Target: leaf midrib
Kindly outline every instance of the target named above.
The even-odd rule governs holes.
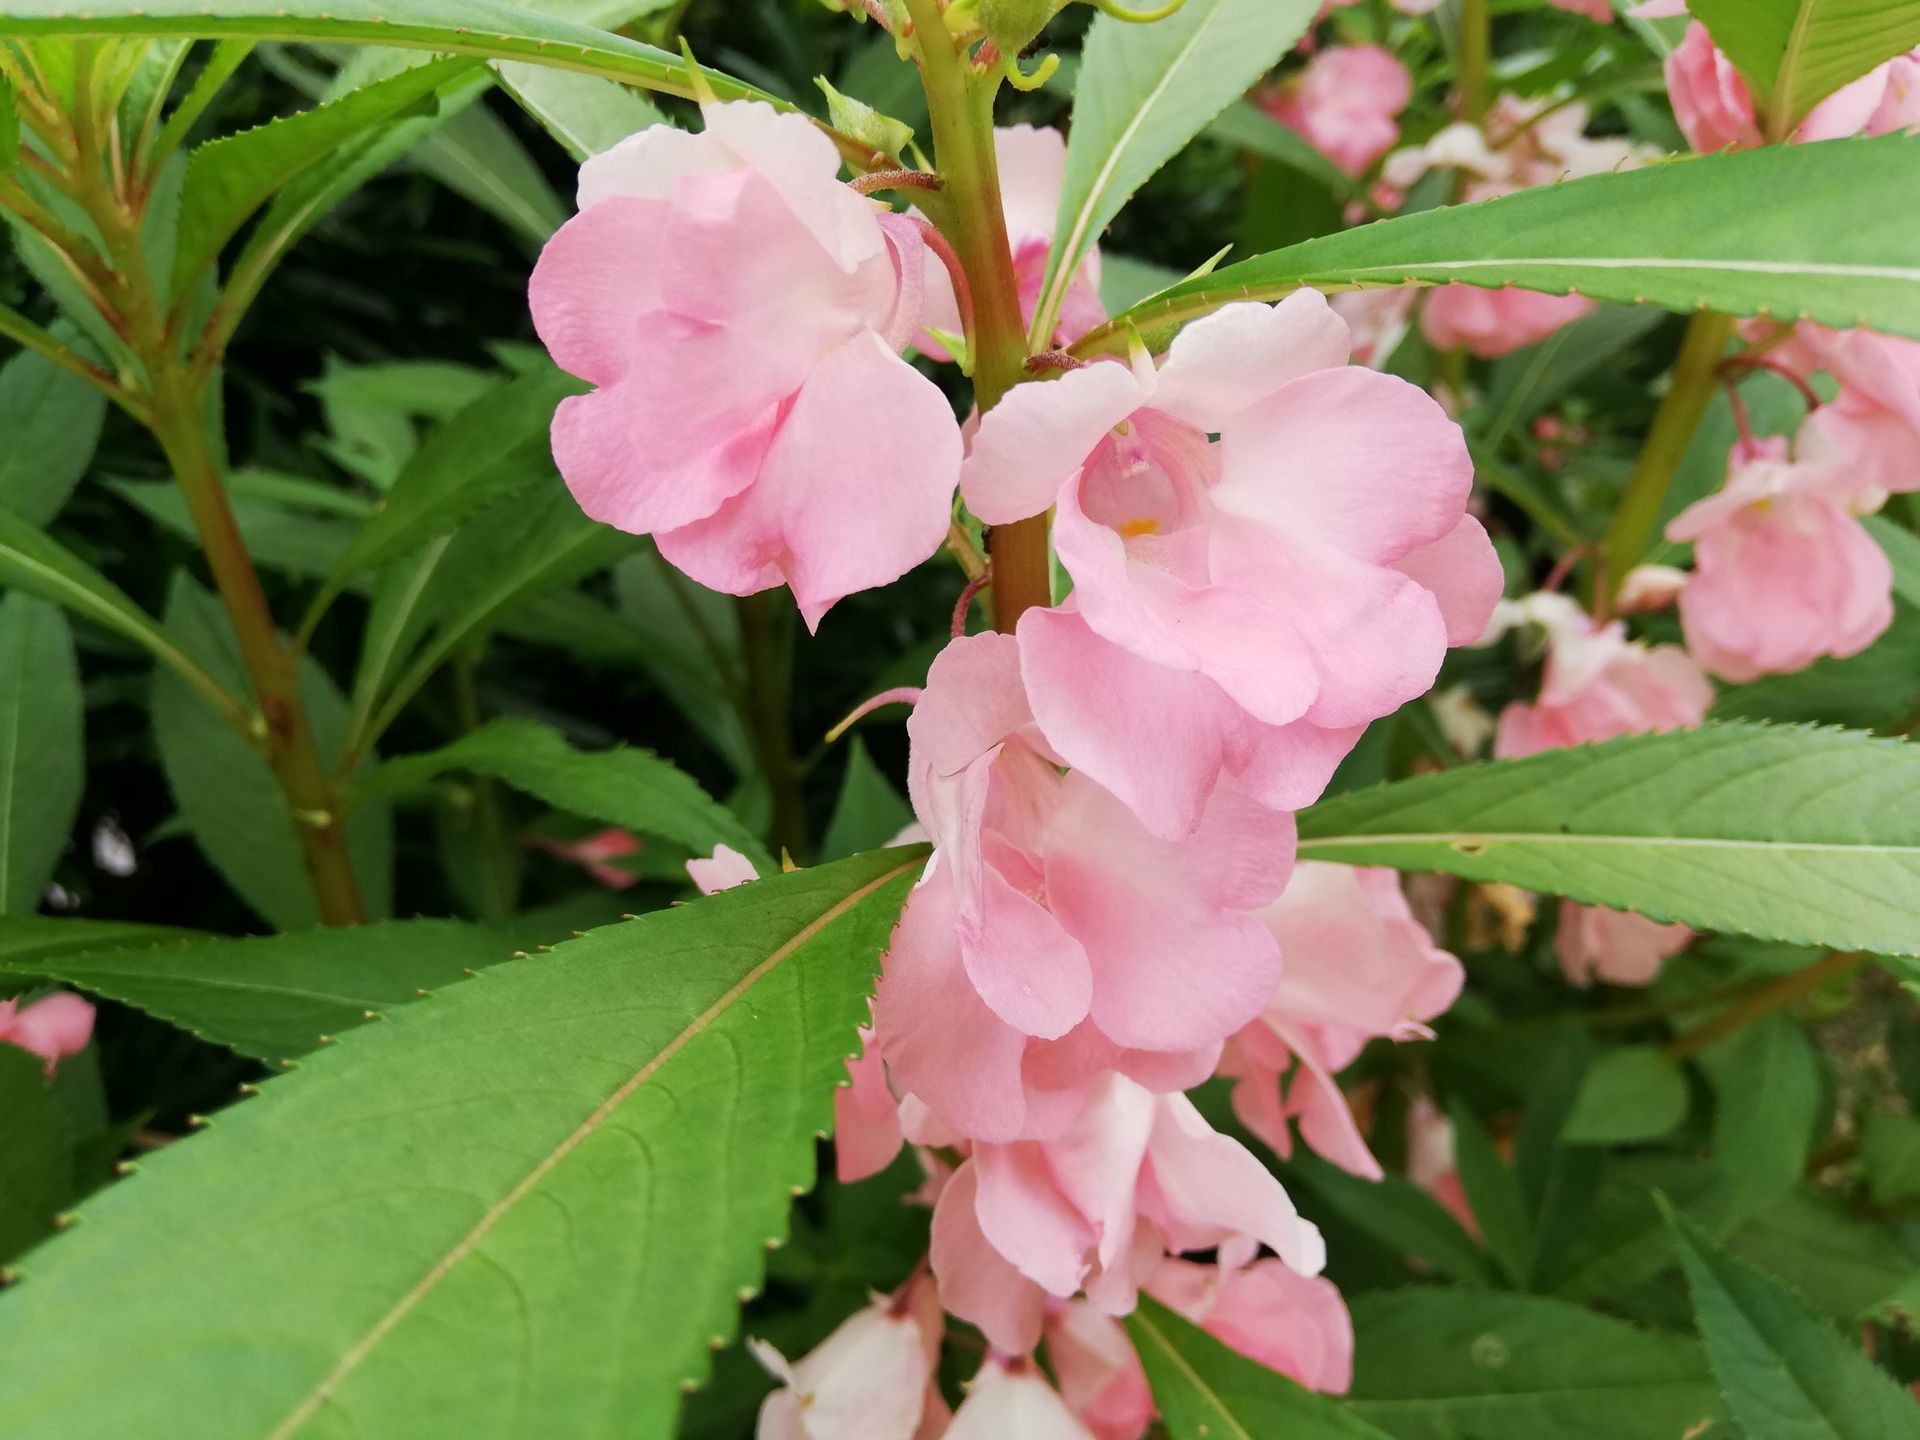
[[[1181,1352],[1172,1345],[1143,1307],[1135,1312],[1132,1318],[1135,1326],[1150,1338],[1168,1361],[1219,1416],[1229,1428],[1232,1440],[1255,1440],[1252,1435],[1227,1408],[1223,1399],[1199,1374]]]
[[[635,1093],[737,1001],[798,950],[876,891],[925,862],[919,856],[892,868],[840,899],[794,934],[679,1031],[660,1051],[631,1075],[574,1130],[538,1162],[521,1181],[491,1207],[365,1335],[342,1355],[341,1359],[270,1433],[266,1440],[291,1440],[394,1330],[476,1249],[487,1234],[573,1152],[605,1124]]]
[[[1818,0],[1801,0],[1772,86],[1771,105],[1772,113],[1769,117],[1769,140],[1774,143],[1783,142],[1795,127],[1796,120],[1787,104],[1788,97],[1792,94],[1812,16]]]
[[[1298,847],[1303,854],[1309,850],[1384,845],[1445,845],[1451,848],[1479,845],[1585,845],[1754,851],[1776,854],[1785,852],[1908,855],[1920,858],[1920,841],[1910,845],[1729,839],[1622,834],[1571,834],[1555,832],[1476,832],[1453,830],[1372,834],[1353,834],[1316,838],[1302,837]]]

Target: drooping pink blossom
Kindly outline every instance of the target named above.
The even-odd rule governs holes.
[[[1637,914],[1562,901],[1555,938],[1555,950],[1568,982],[1584,988],[1596,979],[1618,986],[1646,986],[1656,979],[1664,961],[1681,951],[1694,937],[1694,931],[1683,925],[1658,922]]]
[[[1834,401],[1815,410],[1807,423],[1819,454],[1845,464],[1870,486],[1888,492],[1920,491],[1920,341],[1857,330],[1827,337],[1819,369],[1828,370],[1841,384]]]
[[[746,856],[722,843],[709,858],[693,858],[686,862],[686,868],[697,889],[705,896],[748,883],[758,878],[754,865]]]
[[[15,999],[0,1000],[0,1042],[26,1050],[43,1060],[46,1073],[51,1077],[59,1062],[84,1050],[91,1036],[96,1007],[78,995],[58,991],[23,1006]]]
[[[1192,835],[1177,844],[1152,835],[1115,797],[1081,772],[1059,773],[1059,758],[1038,730],[1023,689],[1018,646],[1010,636],[984,634],[956,640],[937,657],[908,727],[912,743],[908,782],[914,808],[933,838],[936,851],[896,930],[876,1002],[876,1032],[900,1087],[929,1104],[954,1131],[974,1139],[1010,1140],[1043,1132],[1080,1107],[1079,1086],[1114,1067],[1158,1088],[1186,1088],[1209,1072],[1220,1042],[1259,1010],[1279,976],[1278,946],[1252,913],[1281,893],[1292,862],[1293,819],[1256,805],[1229,783],[1216,789]]]
[[[1854,516],[1879,507],[1881,492],[1863,491],[1861,477],[1841,465],[1789,461],[1785,440],[1769,440],[1737,455],[1724,489],[1687,508],[1667,528],[1668,539],[1694,543],[1695,569],[1680,597],[1679,610],[1688,650],[1709,672],[1736,683],[1801,669],[1823,655],[1843,657],[1859,653],[1885,632],[1892,620],[1891,569],[1886,554]]]
[[[1044,279],[1065,175],[1066,151],[1064,136],[1053,128],[1018,125],[994,131],[1002,204],[1024,321],[1030,328]],[[1065,347],[1108,318],[1099,293],[1101,262],[1098,247],[1092,247],[1065,291],[1053,338],[1054,346]],[[963,323],[949,274],[937,258],[927,256],[924,328],[915,341],[921,350],[936,359],[948,359],[948,351],[928,330],[959,336]]]
[[[1359,177],[1393,146],[1399,135],[1398,117],[1412,98],[1413,84],[1408,70],[1390,51],[1375,45],[1335,45],[1318,52],[1299,75],[1267,97],[1262,105],[1276,120],[1300,134],[1350,176]]]
[[[840,183],[834,146],[804,118],[747,102],[707,105],[701,134],[655,125],[588,161],[580,174],[580,212],[550,240],[531,278],[533,321],[557,364],[597,388],[562,402],[552,427],[555,461],[587,514],[630,533],[652,533],[667,560],[711,589],[743,595],[787,583],[811,627],[842,596],[891,581],[935,551],[945,533],[961,449],[958,427],[943,395],[898,355],[918,324],[925,260],[918,228]]]
[[[1693,22],[1665,62],[1666,81],[1678,124],[1696,153],[1758,147],[1767,139],[1749,87],[1731,60],[1716,45],[1704,24]],[[1863,133],[1882,134],[1912,127],[1918,117],[1912,112],[1913,57],[1901,57],[1846,85],[1816,105],[1792,132],[1791,140],[1802,143],[1842,138]]]
[[[1247,1261],[1230,1247],[1215,1265],[1172,1259],[1163,1261],[1146,1286],[1149,1293],[1240,1353],[1310,1389],[1329,1394],[1344,1394],[1351,1384],[1355,1340],[1350,1314],[1337,1288],[1323,1277],[1302,1275],[1276,1258]]]
[[[1071,1300],[1047,1305],[1044,1334],[1047,1358],[1063,1400],[1096,1440],[1140,1440],[1155,1419],[1156,1409],[1142,1365],[1120,1322],[1085,1301]]]
[[[1281,982],[1263,1014],[1230,1041],[1219,1069],[1236,1080],[1232,1104],[1242,1123],[1284,1157],[1292,1152],[1291,1124],[1298,1122],[1303,1140],[1324,1158],[1364,1178],[1377,1179],[1383,1172],[1368,1148],[1336,1077],[1374,1037],[1403,1040],[1430,1036],[1425,1024],[1449,1008],[1460,992],[1465,975],[1456,957],[1438,947],[1414,917],[1393,870],[1302,861],[1280,900],[1260,915],[1280,944],[1284,965]]]
[[[803,1359],[791,1363],[766,1341],[749,1339],[749,1349],[781,1385],[766,1398],[759,1413],[755,1440],[915,1440],[926,1410],[930,1389],[937,1399],[935,1379],[944,1326],[942,1313],[932,1285],[923,1277],[909,1283],[898,1296],[877,1300],[852,1316]]]
[[[1348,329],[1317,292],[1300,291],[1277,306],[1232,305],[1183,331],[1161,366],[1100,363],[1013,392],[981,421],[962,476],[969,507],[991,525],[1057,508],[1055,547],[1076,588],[1063,607],[1028,611],[1019,625],[1022,671],[1040,729],[1064,760],[1124,800],[1157,835],[1191,833],[1228,778],[1263,805],[1292,810],[1315,799],[1361,728],[1430,687],[1447,646],[1477,636],[1500,588],[1500,571],[1483,528],[1464,512],[1473,474],[1459,430],[1424,392],[1397,379],[1347,365]]]
[[[1047,1295],[1066,1300],[1084,1289],[1088,1300],[1108,1314],[1126,1313],[1165,1254],[1213,1249],[1237,1239],[1268,1246],[1301,1274],[1318,1274],[1326,1255],[1318,1230],[1300,1217],[1275,1177],[1239,1143],[1212,1130],[1184,1095],[1156,1095],[1113,1073],[1104,1079],[1071,1125],[1051,1140],[978,1145],[942,1191],[935,1213],[931,1259],[946,1309],[980,1327],[996,1347],[1018,1353],[1031,1348],[1040,1334]]]
[[[834,1092],[836,1176],[842,1184],[854,1183],[887,1169],[904,1143],[898,1103],[888,1084],[884,1060],[870,1027],[862,1027],[859,1033],[863,1050],[857,1057],[848,1060],[849,1083]]]
[[[582,868],[598,883],[607,888],[616,890],[628,888],[641,878],[637,872],[608,862],[637,855],[644,847],[642,840],[620,827],[607,827],[577,841],[567,842],[543,838],[534,842],[540,849]]]
[[[1421,313],[1422,334],[1438,349],[1463,348],[1480,359],[1496,359],[1544,340],[1558,330],[1592,312],[1594,302],[1578,295],[1559,296],[1515,288],[1490,289],[1454,282],[1429,292]]]
[[[1691,657],[1676,645],[1645,646],[1629,639],[1622,621],[1598,626],[1574,601],[1560,594],[1537,593],[1520,602],[1504,602],[1496,630],[1525,619],[1543,629],[1548,643],[1542,688],[1535,703],[1513,702],[1501,714],[1495,742],[1495,758],[1508,759],[1626,735],[1692,727],[1702,722],[1713,700],[1713,688]]]
[[[945,1433],[945,1440],[1095,1440],[1094,1436],[1082,1425],[1030,1358],[990,1354],[967,1388],[967,1394]]]

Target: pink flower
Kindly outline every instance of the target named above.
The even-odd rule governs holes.
[[[1265,107],[1279,122],[1299,133],[1352,177],[1361,176],[1394,145],[1400,133],[1396,118],[1411,100],[1413,86],[1409,71],[1388,51],[1375,45],[1335,46],[1320,51],[1295,80],[1269,98]]]
[[[1055,1122],[1040,1112],[1048,1095],[1062,1113],[1078,1109],[1077,1087],[1105,1068],[1118,1067],[1159,1088],[1185,1088],[1209,1073],[1219,1042],[1258,1012],[1279,976],[1279,947],[1251,913],[1281,893],[1292,861],[1293,819],[1256,806],[1228,783],[1215,791],[1190,838],[1176,844],[1148,833],[1118,800],[1081,772],[1061,773],[1023,695],[1018,648],[1012,637],[984,634],[956,640],[938,656],[910,721],[909,790],[937,849],[896,930],[876,1005],[876,1031],[898,1082],[969,1138],[1008,1140],[1041,1132]]]
[[[1610,0],[1548,0],[1554,7],[1574,14],[1583,16],[1598,23],[1611,23],[1616,15]]]
[[[1157,1414],[1143,1367],[1121,1324],[1084,1300],[1048,1305],[1044,1330],[1048,1360],[1065,1403],[1096,1440],[1140,1440]]]
[[[717,846],[711,857],[692,859],[686,862],[686,868],[697,889],[704,895],[710,895],[748,883],[759,877],[752,863],[745,855],[723,844]]]
[[[1183,836],[1200,823],[1214,789],[1230,777],[1260,804],[1290,810],[1314,799],[1363,726],[1430,687],[1447,646],[1476,637],[1500,589],[1500,571],[1483,528],[1464,512],[1473,474],[1459,430],[1424,392],[1395,378],[1348,366],[1349,332],[1318,293],[1304,290],[1275,307],[1232,305],[1183,331],[1159,369],[1102,362],[1013,392],[981,420],[961,481],[970,508],[990,525],[1057,508],[1056,549],[1076,588],[1064,607],[1028,611],[1019,627],[1022,670],[1039,728],[1065,761],[1124,800],[1157,835]]]
[[[1053,128],[1019,125],[994,131],[1003,210],[1025,324],[1031,325],[1045,275],[1065,173],[1066,151],[1063,135]],[[1052,343],[1063,348],[1108,318],[1099,295],[1101,264],[1097,247],[1090,250],[1065,292]],[[963,323],[947,270],[935,257],[927,256],[925,326],[958,336]],[[949,351],[924,329],[914,343],[934,359],[947,360]]]
[[[1290,1121],[1298,1120],[1305,1143],[1335,1164],[1371,1180],[1383,1174],[1362,1136],[1335,1075],[1353,1062],[1372,1038],[1403,1040],[1431,1036],[1424,1023],[1444,1012],[1458,996],[1465,976],[1457,958],[1435,946],[1426,930],[1415,920],[1393,870],[1304,862],[1298,866],[1285,894],[1261,916],[1280,943],[1285,966],[1280,984],[1262,1016],[1230,1041],[1220,1072],[1237,1078],[1232,1101],[1241,1122],[1283,1156],[1291,1153]],[[1291,1069],[1295,1072],[1283,1098],[1280,1078]]]
[[[1790,341],[1789,358],[1804,358],[1807,351],[1824,352],[1815,368],[1829,370],[1842,386],[1834,402],[1817,409],[1808,422],[1822,454],[1847,462],[1870,487],[1891,492],[1920,490],[1920,342],[1858,330],[1806,341]]]
[[[830,142],[806,120],[754,102],[705,106],[707,129],[698,135],[659,125],[633,136],[582,166],[579,213],[548,244],[531,279],[533,320],[556,363],[598,388],[561,403],[553,427],[554,458],[589,516],[632,533],[652,533],[668,561],[710,588],[741,595],[788,583],[810,627],[842,596],[891,581],[935,551],[945,533],[960,454],[958,427],[940,390],[897,355],[917,325],[925,253],[916,227],[838,182],[839,159]]]
[[[1648,647],[1629,640],[1622,621],[1599,627],[1573,601],[1562,595],[1538,593],[1521,602],[1505,603],[1496,627],[1523,618],[1543,627],[1549,640],[1542,690],[1535,704],[1510,704],[1500,717],[1495,746],[1496,758],[1507,759],[1626,735],[1691,727],[1702,722],[1713,700],[1713,688],[1691,658],[1676,645]]]
[[[773,1346],[754,1338],[747,1342],[755,1357],[783,1384],[763,1401],[756,1432],[757,1440],[913,1440],[933,1389],[944,1325],[933,1287],[923,1282],[911,1282],[899,1297],[876,1301],[841,1324],[824,1342],[800,1361],[790,1364]]]
[[[1729,148],[1754,148],[1767,142],[1749,88],[1730,59],[1716,47],[1706,27],[1695,21],[1664,64],[1667,83],[1677,122],[1695,152],[1710,153]],[[1790,137],[1797,142],[1821,141],[1863,133],[1886,133],[1870,127],[1881,122],[1884,113],[1888,129],[1903,128],[1904,92],[1889,96],[1894,75],[1890,65],[1883,65],[1826,98],[1809,113]],[[1909,83],[1909,72],[1901,71],[1900,83]]]
[[[945,1440],[1094,1440],[1029,1358],[1007,1358],[990,1354],[968,1387],[967,1395],[945,1433]]]
[[[641,878],[637,872],[607,862],[639,854],[644,847],[642,842],[628,831],[615,827],[607,827],[575,842],[563,842],[542,837],[533,842],[538,848],[581,867],[598,883],[607,888],[618,890],[628,888]]]
[[[1479,1224],[1468,1203],[1456,1164],[1452,1122],[1424,1094],[1415,1096],[1407,1111],[1407,1178],[1430,1194],[1477,1240],[1481,1234]]]
[[[1695,543],[1695,572],[1680,596],[1679,611],[1689,652],[1710,672],[1735,683],[1802,669],[1824,654],[1843,658],[1861,652],[1885,631],[1892,621],[1891,569],[1885,553],[1854,517],[1854,508],[1878,508],[1879,493],[1862,494],[1859,477],[1836,465],[1788,462],[1784,440],[1771,440],[1740,456],[1722,491],[1687,508],[1667,527],[1668,539]]]
[[[849,1083],[834,1093],[836,1176],[842,1184],[853,1183],[884,1171],[896,1157],[903,1142],[899,1105],[888,1084],[884,1061],[870,1027],[861,1027],[862,1050],[859,1056],[848,1060]]]
[[[1685,925],[1659,923],[1636,914],[1562,901],[1554,946],[1568,982],[1584,987],[1597,978],[1611,985],[1647,986],[1657,978],[1664,960],[1679,952],[1691,941],[1695,933]]]
[[[1163,1262],[1147,1285],[1148,1292],[1243,1355],[1321,1393],[1342,1394],[1350,1387],[1355,1342],[1351,1318],[1337,1288],[1324,1278],[1305,1276],[1273,1258],[1236,1265],[1225,1255],[1217,1265],[1205,1265],[1170,1259]]]
[[[1413,307],[1419,292],[1414,287],[1365,288],[1328,296],[1330,308],[1348,325],[1353,341],[1352,362],[1379,369],[1392,355],[1407,331]]]
[[[1316,1227],[1301,1219],[1276,1178],[1241,1144],[1212,1130],[1185,1096],[1157,1096],[1120,1076],[1109,1075],[1070,1126],[1053,1140],[978,1145],[941,1194],[934,1216],[931,1259],[946,1309],[980,1327],[994,1346],[1016,1354],[1031,1348],[1040,1333],[1047,1295],[1066,1300],[1084,1288],[1089,1301],[1107,1313],[1126,1313],[1165,1254],[1210,1249],[1235,1241],[1266,1244],[1301,1274],[1315,1274],[1325,1265],[1324,1244]]]
[[[1438,349],[1464,348],[1480,359],[1495,359],[1539,342],[1595,309],[1592,301],[1578,295],[1558,296],[1514,288],[1486,289],[1455,281],[1430,292],[1421,313],[1422,334]]]
[[[1866,124],[1864,134],[1879,135],[1920,130],[1920,48],[1890,61],[1886,67],[1885,87],[1880,105]]]
[[[96,1008],[81,996],[58,991],[22,1007],[13,999],[0,1001],[0,1042],[26,1050],[42,1059],[47,1075],[52,1076],[59,1061],[82,1052],[89,1042]]]

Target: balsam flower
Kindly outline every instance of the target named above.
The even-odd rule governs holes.
[[[945,1433],[945,1440],[1095,1440],[1030,1359],[990,1354],[968,1386],[966,1396]]]
[[[1084,1289],[1089,1301],[1108,1314],[1126,1314],[1166,1254],[1208,1250],[1230,1243],[1265,1244],[1301,1275],[1318,1274],[1326,1258],[1319,1230],[1299,1216],[1278,1180],[1241,1144],[1212,1130],[1184,1095],[1155,1095],[1120,1076],[1108,1076],[1071,1126],[1050,1140],[978,1145],[942,1191],[935,1211],[931,1258],[946,1309],[980,1327],[994,1346],[1017,1354],[1033,1347],[1041,1332],[1047,1296],[1065,1300]]]
[[[937,848],[894,936],[876,1003],[876,1031],[900,1088],[922,1099],[954,1131],[969,1138],[1007,1140],[1044,1132],[1081,1106],[1079,1087],[1109,1067],[1123,1070],[1158,1088],[1187,1088],[1209,1073],[1220,1042],[1258,1012],[1280,975],[1278,946],[1252,913],[1281,893],[1292,863],[1293,819],[1259,807],[1227,785],[1215,792],[1192,836],[1177,844],[1151,835],[1117,799],[1081,772],[1066,773],[1038,730],[1022,688],[1018,647],[1010,636],[983,634],[956,640],[937,658],[910,720],[909,793]]]
[[[944,1327],[943,1315],[931,1284],[922,1277],[904,1287],[899,1296],[877,1300],[848,1319],[806,1357],[791,1363],[767,1342],[750,1338],[748,1346],[763,1366],[782,1383],[761,1405],[755,1440],[916,1440],[931,1398],[939,1400],[935,1378]]]
[[[1141,1440],[1158,1413],[1140,1360],[1120,1322],[1084,1300],[1071,1300],[1047,1305],[1044,1331],[1047,1360],[1066,1405],[1097,1440]]]
[[[1862,488],[1861,478],[1841,465],[1788,461],[1786,441],[1774,438],[1735,455],[1735,467],[1720,492],[1685,509],[1667,528],[1668,539],[1695,544],[1695,567],[1678,604],[1688,650],[1708,671],[1735,683],[1802,669],[1821,656],[1845,657],[1859,653],[1885,632],[1893,619],[1891,566],[1885,553],[1854,516],[1878,508],[1884,496]]]
[[[1383,1172],[1365,1142],[1335,1075],[1352,1063],[1372,1038],[1400,1040],[1430,1037],[1426,1024],[1454,1003],[1465,979],[1458,959],[1436,946],[1411,911],[1393,870],[1302,862],[1283,896],[1260,915],[1280,944],[1284,965],[1281,982],[1262,1015],[1229,1042],[1220,1071],[1236,1078],[1232,1105],[1243,1124],[1284,1157],[1292,1152],[1291,1123],[1298,1122],[1304,1142],[1323,1157],[1364,1178],[1379,1179]],[[1293,1071],[1283,1094],[1281,1078]]]
[[[807,120],[757,103],[708,104],[702,134],[655,125],[586,162],[580,174],[580,212],[549,241],[530,282],[534,323],[557,364],[597,387],[561,403],[552,428],[555,461],[586,514],[624,531],[653,534],[665,559],[706,586],[735,595],[788,584],[811,627],[845,594],[890,582],[935,551],[945,533],[961,449],[957,424],[941,392],[898,355],[918,324],[925,258],[916,222],[895,215],[838,181],[839,154]]]
[[[1277,121],[1300,134],[1350,176],[1360,177],[1399,139],[1398,117],[1412,98],[1413,84],[1407,68],[1390,52],[1375,45],[1331,46],[1316,54],[1301,73],[1264,99],[1263,106]]]
[[[96,1008],[81,996],[59,991],[22,1006],[16,999],[0,1000],[0,1043],[22,1048],[42,1060],[47,1075],[52,1076],[59,1062],[84,1050],[89,1042]]]
[[[1657,979],[1664,961],[1683,950],[1695,936],[1688,926],[1655,921],[1637,914],[1562,901],[1555,936],[1555,950],[1568,983],[1584,987],[1598,980],[1618,986],[1645,986]]]
[[[1329,1394],[1344,1394],[1351,1384],[1355,1340],[1351,1317],[1337,1287],[1322,1277],[1301,1274],[1276,1258],[1251,1259],[1246,1247],[1228,1245],[1214,1265],[1173,1259],[1163,1261],[1145,1288],[1155,1298],[1174,1309],[1236,1351],[1310,1389]]]
[[[1057,508],[1055,547],[1076,588],[1063,607],[1029,611],[1018,626],[1023,676],[1040,729],[1061,758],[1124,800],[1157,835],[1191,834],[1226,780],[1264,806],[1290,810],[1312,802],[1363,726],[1430,688],[1447,647],[1477,636],[1501,588],[1500,570],[1484,530],[1465,510],[1473,473],[1459,429],[1427,394],[1399,379],[1348,365],[1349,331],[1317,292],[1301,290],[1278,306],[1232,305],[1182,332],[1160,367],[1101,362],[1013,392],[981,420],[961,481],[970,508],[991,525]]]
[[[1716,46],[1707,28],[1696,20],[1665,61],[1665,75],[1677,122],[1696,153],[1757,147],[1768,142],[1749,87],[1731,60]],[[1838,90],[1815,106],[1792,132],[1791,141],[1805,143],[1863,134],[1879,135],[1909,129],[1920,122],[1920,98],[1914,93],[1920,73],[1917,51],[1883,65]]]

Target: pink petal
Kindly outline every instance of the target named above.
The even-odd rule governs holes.
[[[1446,536],[1408,552],[1393,565],[1437,599],[1450,647],[1472,644],[1484,632],[1504,587],[1504,572],[1482,523],[1466,514]]]
[[[961,472],[960,487],[969,509],[986,524],[1006,524],[1041,513],[1054,504],[1061,487],[1076,475],[1101,437],[1140,406],[1145,394],[1131,369],[1119,363],[1099,362],[1048,381],[1019,385],[982,416]]]
[[[836,1174],[841,1183],[853,1183],[887,1169],[903,1144],[898,1103],[889,1089],[884,1060],[871,1030],[862,1028],[862,1053],[847,1062],[850,1084],[834,1091]]]
[[[976,935],[962,921],[962,951],[968,975],[986,1004],[1005,1022],[1026,1035],[1049,1040],[1064,1035],[1087,1016],[1095,982],[1085,949],[1049,908],[1013,888],[996,870],[988,869],[984,877],[984,912]]]
[[[91,1003],[75,994],[58,991],[18,1010],[2,1039],[41,1057],[50,1075],[58,1061],[85,1050],[90,1038],[96,1009]]]
[[[711,895],[755,880],[759,877],[752,862],[739,852],[723,844],[718,845],[710,858],[694,858],[685,863],[690,878],[703,895]]]
[[[1301,1219],[1276,1178],[1241,1144],[1212,1130],[1185,1096],[1164,1098],[1149,1149],[1149,1162],[1162,1207],[1154,1217],[1177,1249],[1204,1249],[1234,1235],[1246,1235],[1262,1241],[1299,1273],[1316,1275],[1325,1263],[1325,1244],[1316,1227]]]
[[[934,1210],[929,1261],[938,1283],[941,1302],[950,1313],[978,1327],[993,1346],[1008,1354],[1025,1354],[1040,1340],[1046,1292],[1022,1275],[988,1241],[977,1218],[978,1169],[972,1160],[960,1165],[942,1191]]]
[[[1302,288],[1276,305],[1238,304],[1227,306],[1181,331],[1170,347],[1152,398],[1152,405],[1208,433],[1221,432],[1238,413],[1274,395],[1285,385],[1316,372],[1345,368],[1351,351],[1351,333],[1320,292]]]
[[[1006,1145],[977,1145],[971,1165],[978,1178],[976,1212],[983,1235],[1021,1274],[1054,1295],[1064,1297],[1076,1293],[1089,1268],[1085,1258],[1098,1237],[1096,1230],[1059,1189],[1041,1144],[1029,1141]]]
[[[946,1434],[946,1440],[1093,1440],[1089,1434],[1030,1361],[1003,1362],[991,1356],[968,1386],[967,1395]]]
[[[537,333],[559,367],[596,385],[612,385],[636,366],[638,328],[642,317],[659,308],[657,269],[671,207],[662,201],[615,197],[568,220],[544,247],[529,282],[530,309]]]

